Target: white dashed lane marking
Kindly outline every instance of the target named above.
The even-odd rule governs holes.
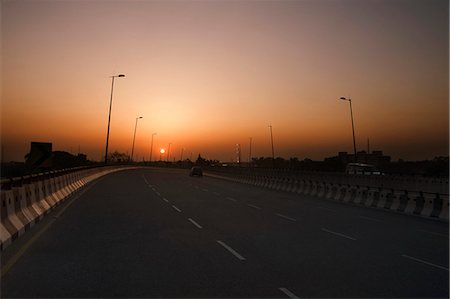
[[[176,207],[177,206],[172,205],[172,208],[179,212],[181,212],[181,210]]]
[[[188,218],[189,221],[198,228],[201,229],[202,229],[202,226],[192,219],[190,218]]]
[[[216,240],[217,242],[218,243],[231,253],[237,258],[240,260],[246,260],[246,259],[232,248],[223,242],[219,240]]]
[[[403,253],[402,257],[412,260],[437,268],[444,270],[449,271],[449,269],[445,267],[434,264],[417,258],[411,256],[405,255]]]
[[[279,290],[283,292],[285,294],[290,298],[300,298],[298,297],[286,288],[279,288]]]
[[[297,221],[297,220],[288,216],[282,214],[276,213],[274,214],[277,216],[283,218],[287,220],[294,221],[294,222]]]
[[[247,204],[247,206],[248,206],[255,209],[261,210],[262,208],[261,207],[250,204]]]
[[[355,241],[356,241],[356,238],[351,237],[340,233],[336,232],[323,228],[322,227],[322,231],[338,236],[348,239]]]

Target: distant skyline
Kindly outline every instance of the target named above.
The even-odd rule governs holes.
[[[32,141],[52,142],[54,150],[86,153],[89,159],[100,161],[104,155],[112,75],[126,74],[115,81],[108,152],[131,152],[136,117],[141,116],[137,130],[134,153],[135,160],[149,159],[152,133],[158,132],[154,137],[153,158],[159,158],[159,150],[171,144],[170,154],[179,160],[183,148],[183,157],[197,156],[200,152],[204,158],[228,161],[236,158],[236,144],[240,144],[242,160],[247,161],[250,137],[252,137],[252,157],[271,156],[269,124],[273,126],[275,156],[320,159],[336,155],[340,151],[353,152],[349,105],[339,97],[352,98],[357,151],[366,150],[369,138],[371,150],[381,150],[394,159],[422,160],[449,155],[449,2],[444,0],[343,0],[251,1],[85,1],[2,0],[1,5],[2,78],[1,123],[1,143],[4,161],[23,161]]]

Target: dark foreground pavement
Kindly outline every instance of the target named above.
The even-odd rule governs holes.
[[[449,296],[449,235],[447,223],[348,205],[291,194],[272,191],[206,177],[194,178],[188,176],[187,171],[148,169],[115,173],[100,179],[64,203],[2,253],[1,297],[148,297],[230,297],[234,298],[251,297],[292,298],[318,297],[424,298]]]

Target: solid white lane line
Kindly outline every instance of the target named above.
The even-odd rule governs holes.
[[[250,204],[248,204],[246,205],[255,209],[261,210],[263,208]]]
[[[448,233],[447,235],[439,233],[429,231],[425,230],[419,230],[419,231],[434,235],[446,238],[450,238],[449,237]]]
[[[229,197],[227,197],[225,198],[231,201],[236,202],[237,200],[233,198]]]
[[[169,200],[165,199],[167,198],[162,197],[162,198],[165,202],[169,203]]]
[[[189,221],[198,228],[201,229],[202,229],[202,226],[197,223],[197,222],[190,218],[188,218]]]
[[[328,233],[332,234],[345,238],[356,241],[356,239],[352,237],[336,232],[323,228],[322,227],[322,231],[324,231]]]
[[[274,214],[277,215],[277,216],[291,221],[295,221],[293,222],[297,221],[297,220],[288,216],[282,214],[276,213]]]
[[[381,222],[379,223],[384,222],[378,219],[364,216],[358,216],[359,218],[371,221],[379,222]]]
[[[223,242],[219,240],[216,240],[217,242],[218,243],[226,249],[236,257],[240,260],[246,260],[245,258],[229,246]]]
[[[175,206],[173,204],[172,206],[176,211],[180,212],[182,211]]]
[[[424,263],[424,264],[432,266],[440,269],[449,271],[449,269],[445,267],[434,264],[423,260],[406,255],[403,254],[402,257],[403,257],[419,262]]]
[[[300,298],[298,297],[286,288],[279,288],[279,290],[283,292],[285,294],[290,298]]]

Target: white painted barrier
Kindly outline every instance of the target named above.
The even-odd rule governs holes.
[[[3,249],[20,236],[37,222],[54,207],[60,203],[72,193],[83,186],[87,183],[109,173],[122,170],[130,169],[134,169],[137,167],[110,167],[106,169],[95,169],[83,170],[68,174],[57,176],[51,173],[44,178],[38,181],[33,181],[33,177],[21,178],[19,186],[15,186],[12,180],[7,189],[3,188],[3,181],[0,196],[0,248]]]

